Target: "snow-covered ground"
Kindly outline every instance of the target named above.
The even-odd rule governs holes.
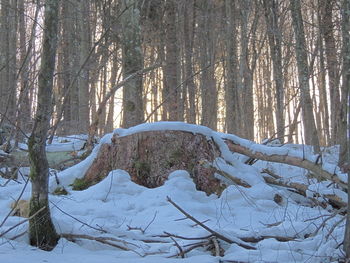
[[[113,244],[129,249],[128,251],[87,239],[78,239],[74,243],[62,237],[56,248],[50,252],[41,251],[28,245],[27,233],[14,240],[9,239],[22,233],[28,228],[28,224],[24,223],[0,238],[0,262],[12,263],[29,262],[63,262],[68,263],[85,262],[187,262],[195,263],[236,262],[337,262],[337,258],[342,257],[341,244],[343,237],[345,222],[342,215],[336,215],[335,210],[330,207],[324,209],[319,206],[311,207],[307,198],[302,197],[285,188],[268,185],[262,178],[261,169],[267,168],[290,181],[311,184],[311,189],[330,191],[328,183],[319,183],[305,176],[307,172],[302,169],[286,165],[259,161],[252,166],[243,164],[241,155],[231,153],[221,138],[229,136],[211,130],[205,127],[180,123],[158,123],[140,125],[126,130],[118,128],[114,133],[123,136],[141,131],[156,130],[184,130],[205,135],[216,142],[223,154],[215,163],[225,171],[248,182],[252,187],[248,188],[232,185],[226,188],[220,196],[212,195],[208,196],[203,192],[197,191],[192,180],[186,171],[174,171],[163,186],[153,189],[149,189],[131,182],[129,175],[123,170],[112,170],[103,181],[83,191],[74,191],[68,186],[78,177],[82,177],[96,156],[100,146],[95,147],[93,153],[82,162],[57,174],[61,185],[70,191],[68,195],[50,195],[52,217],[58,233],[81,235],[114,239]],[[180,253],[179,246],[184,251],[199,242],[207,242],[209,232],[185,217],[176,207],[167,200],[168,197],[188,213],[213,230],[233,241],[232,245],[219,239],[219,244],[225,254],[221,257],[214,256],[201,245],[185,254],[185,258],[175,257]],[[23,188],[25,178],[20,178],[21,184],[12,181],[0,189],[0,224],[10,210],[10,204],[17,199]],[[308,148],[297,145],[288,145],[279,147],[257,146],[259,150],[292,154],[296,156],[310,152]],[[11,215],[0,229],[0,234],[24,219]],[[327,149],[324,158],[333,166],[336,161],[336,149]],[[29,200],[31,187],[28,183],[21,199]],[[64,141],[60,144],[58,139],[55,144],[56,150],[62,147],[69,148],[69,142]],[[53,191],[57,186],[55,178],[50,178],[50,190]],[[112,133],[101,139],[101,144],[110,142]],[[248,243],[243,240],[262,237],[260,242]],[[281,196],[283,201],[279,203],[274,200],[276,196]],[[249,245],[255,249],[244,248],[238,244]],[[243,144],[251,143],[234,137]],[[278,241],[275,237],[283,238],[291,240]],[[1,186],[7,179],[0,178]],[[309,154],[308,159],[315,158]]]

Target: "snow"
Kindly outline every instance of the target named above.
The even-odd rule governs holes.
[[[28,224],[23,224],[0,238],[0,262],[20,263],[25,262],[57,262],[74,263],[78,261],[86,263],[99,262],[140,262],[144,263],[163,262],[199,263],[232,262],[336,262],[336,258],[342,255],[340,243],[342,242],[345,222],[340,222],[343,217],[332,210],[310,205],[308,199],[283,188],[266,184],[262,177],[261,169],[268,168],[284,178],[283,180],[309,184],[308,194],[313,194],[315,190],[327,193],[334,193],[346,200],[345,193],[329,186],[329,182],[319,182],[307,179],[305,170],[287,165],[259,161],[252,166],[243,163],[240,156],[230,152],[222,138],[229,138],[253,149],[271,154],[282,153],[300,157],[303,153],[302,148],[294,145],[274,146],[259,145],[235,136],[215,132],[206,127],[178,122],[162,122],[139,125],[129,129],[118,129],[112,134],[105,135],[94,149],[90,156],[78,164],[58,173],[59,185],[54,177],[50,177],[50,193],[58,186],[64,186],[69,191],[69,195],[50,195],[50,205],[52,218],[58,233],[86,235],[97,237],[112,237],[123,241],[116,244],[128,247],[131,251],[126,251],[94,241],[80,239],[75,243],[63,238],[52,252],[44,252],[28,245],[27,233],[13,241],[9,239],[27,230]],[[163,186],[151,189],[138,185],[131,181],[129,174],[122,170],[111,171],[107,177],[99,183],[83,191],[73,191],[69,185],[77,178],[82,177],[95,158],[102,143],[110,143],[113,134],[123,136],[144,131],[179,130],[202,134],[211,139],[220,147],[222,155],[213,162],[213,166],[250,184],[250,188],[234,185],[228,186],[219,197],[213,194],[208,196],[203,192],[197,190],[188,172],[181,170],[171,173]],[[202,248],[197,248],[186,254],[185,259],[170,257],[180,253],[172,239],[164,236],[165,232],[190,238],[207,236],[209,232],[188,219],[166,199],[169,198],[188,213],[213,230],[234,241],[254,246],[257,250],[248,250],[238,245],[219,241],[225,252],[223,257],[212,256],[210,252]],[[8,213],[12,202],[17,199],[23,189],[25,177],[19,179],[19,183],[12,181],[0,189],[0,224]],[[56,138],[53,149],[78,149],[75,138],[67,142]],[[10,216],[0,229],[0,234],[24,218]],[[187,240],[173,237],[183,249],[199,240]],[[257,243],[246,243],[240,239],[247,237],[267,237]],[[29,201],[31,187],[28,183],[21,198]],[[291,241],[281,242],[270,236],[291,237]],[[279,205],[274,200],[276,195],[282,196],[283,200]],[[329,153],[324,159],[334,158],[334,153]],[[22,168],[22,174],[29,174],[28,169]],[[7,179],[0,178],[0,186],[5,183]],[[307,147],[308,158],[312,159],[311,152]],[[335,224],[334,230],[329,234]]]

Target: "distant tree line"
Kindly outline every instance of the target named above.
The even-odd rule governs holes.
[[[99,0],[62,0],[59,7],[58,20],[58,38],[54,78],[51,125],[50,133],[70,134],[75,133],[86,133],[98,117],[97,133],[101,134],[112,131],[117,126],[129,127],[145,121],[171,120],[200,124],[257,141],[273,137],[285,142],[313,144],[318,152],[319,146],[346,145],[348,85],[344,76],[347,69],[344,9],[344,0]],[[21,0],[0,0],[0,126],[7,122],[13,124],[12,138],[21,138],[21,132],[31,132],[33,124],[38,92],[38,73],[40,67],[43,31],[43,1]],[[121,81],[134,73],[155,65],[155,69],[137,75],[109,94]],[[103,107],[97,112],[103,101]]]

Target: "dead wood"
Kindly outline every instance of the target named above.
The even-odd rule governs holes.
[[[122,169],[127,171],[130,175],[133,182],[150,188],[154,188],[163,185],[171,172],[178,170],[186,170],[191,176],[198,190],[204,191],[208,194],[215,193],[220,194],[225,187],[219,179],[215,177],[216,169],[210,165],[215,159],[221,155],[220,151],[213,141],[201,134],[193,134],[189,132],[179,131],[147,131],[120,137],[117,133],[113,137],[110,144],[102,144],[97,157],[86,173],[84,177],[85,182],[89,185],[97,183],[107,176],[110,171],[117,169]]]
[[[127,245],[131,245],[137,247],[135,248],[140,248],[135,244],[131,243],[124,240],[118,239],[111,237],[96,237],[84,234],[77,234],[64,233],[60,234],[60,236],[68,240],[74,242],[78,239],[84,239],[96,241],[107,245],[112,246],[125,251],[131,251],[139,255],[139,256],[143,256],[140,253],[132,249],[127,247]],[[113,242],[116,242],[123,243],[123,245],[117,244]]]
[[[233,176],[221,170],[217,169],[215,169],[215,172],[231,181],[235,184],[241,186],[246,187],[244,188],[249,188],[252,186],[248,184],[248,183],[241,179]]]
[[[296,238],[294,237],[276,236],[273,236],[263,235],[265,236],[261,236],[255,237],[257,236],[251,237],[240,237],[238,238],[245,242],[256,243],[257,243],[263,240],[267,239],[271,239],[271,238],[275,239],[280,242],[296,241]]]
[[[209,245],[210,243],[210,241],[206,240],[208,241],[203,241],[187,245],[187,248],[185,249],[178,249],[180,250],[179,253],[175,254],[176,255],[169,256],[166,258],[171,258],[180,256],[184,255],[189,252],[199,247],[205,247]]]
[[[200,226],[206,230],[214,236],[230,244],[236,244],[246,249],[256,250],[256,248],[247,244],[241,243],[228,238],[217,232],[208,227],[192,216],[185,211],[178,205],[174,202],[168,197],[167,196],[167,201],[170,203],[182,213],[189,219],[193,221]]]
[[[343,189],[347,190],[347,184],[341,180],[336,174],[332,174],[326,171],[322,168],[322,164],[315,163],[305,159],[298,157],[286,155],[280,155],[276,154],[268,155],[265,153],[257,151],[253,151],[248,148],[238,144],[230,140],[226,139],[225,141],[229,148],[232,152],[236,152],[256,159],[273,162],[287,164],[303,168],[311,172],[313,176],[319,180],[329,180],[336,183]]]
[[[293,182],[289,182],[285,180],[277,175],[266,169],[265,170],[264,168],[263,173],[267,173],[274,177],[267,176],[263,176],[263,178],[267,184],[270,184],[279,186],[295,190],[293,191],[307,198],[314,204],[321,207],[326,208],[328,203],[329,204],[335,208],[339,209],[347,206],[347,203],[343,201],[340,197],[334,194],[328,194],[314,193],[323,198],[324,198],[324,201],[319,201],[318,199],[308,196],[307,195],[306,191],[308,190],[308,186],[304,184]]]
[[[29,217],[23,220],[11,227],[4,231],[5,232],[0,233],[0,237],[4,237],[3,236],[17,227],[25,223],[30,220],[36,216],[46,208],[45,206],[41,208],[32,215]]]

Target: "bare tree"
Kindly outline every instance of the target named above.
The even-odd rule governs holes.
[[[52,108],[53,75],[55,67],[55,60],[57,45],[58,12],[60,0],[45,0],[45,12],[43,44],[40,70],[38,78],[38,99],[34,127],[28,142],[28,146],[30,163],[30,179],[32,183],[32,194],[30,202],[30,215],[34,215],[37,211],[42,210],[38,215],[30,219],[29,224],[29,232],[30,244],[45,250],[50,250],[54,248],[57,243],[58,239],[54,226],[51,220],[48,197],[48,191],[49,169],[46,154],[46,140],[49,127]]]
[[[273,68],[273,80],[275,84],[275,90],[276,112],[277,134],[278,138],[283,142],[284,136],[284,94],[282,58],[282,33],[279,24],[279,0],[264,0],[263,3],[265,11],[265,15],[267,24],[267,32],[269,43],[270,52],[272,60]]]
[[[302,114],[302,118],[304,126],[305,140],[306,144],[314,146],[315,152],[320,152],[320,148],[319,143],[313,110],[313,105],[310,94],[309,79],[310,75],[309,74],[308,55],[307,53],[305,36],[300,0],[290,0],[290,8],[292,16],[292,23],[294,31],[296,41],[295,50],[297,59],[297,63],[299,82],[300,92],[301,96]]]
[[[202,101],[201,108],[202,115],[201,118],[201,124],[209,127],[215,130],[217,129],[217,117],[218,103],[217,99],[218,95],[215,77],[215,64],[217,33],[216,21],[214,18],[215,2],[211,0],[200,1],[199,6],[200,10],[198,20],[199,40],[199,62],[201,70],[202,70],[200,78],[200,88]]]
[[[350,152],[350,139],[346,136],[350,134],[350,130],[347,126],[347,117],[350,122],[349,107],[350,80],[350,0],[342,0],[342,36],[343,44],[342,55],[343,59],[342,82],[342,103],[343,103],[341,111],[341,118],[342,122],[341,133],[342,135],[340,139],[342,144],[346,144],[347,147],[342,146],[340,153],[340,161],[344,164],[346,159],[348,163],[347,167],[349,168]],[[346,254],[347,263],[350,259],[350,195],[348,192],[348,203],[345,234],[344,237],[343,247]],[[348,176],[348,190],[350,186],[350,169],[346,169]]]
[[[336,42],[334,34],[333,13],[333,8],[337,1],[331,0],[319,0],[319,7],[321,12],[320,28],[320,32],[324,40],[325,44],[325,49],[328,77],[328,81],[330,97],[331,113],[331,137],[332,143],[339,143],[338,138],[339,115],[340,105],[339,78],[339,71],[337,55]]]
[[[140,11],[139,6],[139,1],[131,0],[123,0],[122,2],[125,10],[126,10],[122,16],[122,62],[124,78],[128,78],[127,77],[143,68],[143,57],[141,45]],[[123,127],[130,127],[142,123],[144,118],[143,115],[142,88],[142,74],[129,82],[123,87]]]
[[[16,92],[16,58],[17,36],[16,34],[17,30],[17,1],[11,0],[1,0],[0,23],[0,95],[0,112],[6,115],[12,123],[15,121]]]
[[[240,103],[238,87],[238,78],[239,74],[238,61],[238,50],[237,46],[238,42],[236,37],[237,33],[237,5],[236,1],[227,0],[225,1],[226,21],[226,47],[227,51],[226,72],[225,94],[226,110],[226,126],[227,132],[232,133],[239,134],[241,126],[240,110]]]
[[[179,120],[180,116],[180,108],[179,101],[180,91],[178,86],[180,74],[179,69],[179,55],[180,57],[178,39],[176,30],[177,12],[177,1],[173,0],[167,0],[165,4],[165,21],[164,19],[165,27],[165,55],[164,78],[164,88],[165,92],[164,95],[165,103],[168,105],[164,108],[168,110],[167,114],[168,120],[173,121]]]
[[[79,132],[86,133],[88,132],[89,125],[90,121],[89,110],[89,69],[87,66],[87,60],[90,56],[91,42],[90,14],[90,0],[79,0],[78,3],[78,9],[77,13],[78,17],[77,21],[77,25],[79,36],[80,44],[79,51],[79,67],[81,68],[78,80],[78,90],[79,112]]]

